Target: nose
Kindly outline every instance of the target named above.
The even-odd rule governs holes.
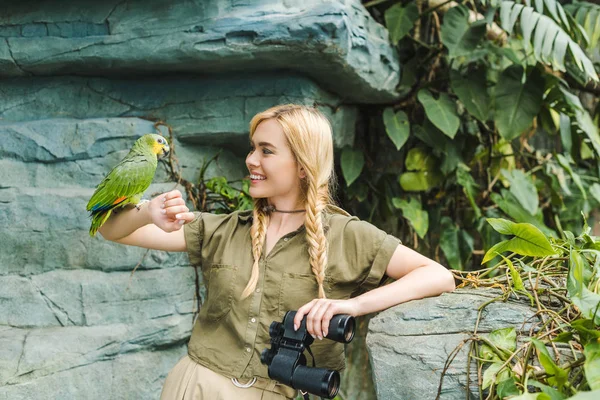
[[[255,167],[259,165],[258,163],[258,159],[256,155],[256,152],[252,152],[251,154],[250,152],[246,158],[246,163],[250,168],[250,166]]]

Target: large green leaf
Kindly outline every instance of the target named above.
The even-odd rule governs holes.
[[[392,202],[395,208],[401,209],[403,215],[409,222],[420,238],[423,239],[428,230],[429,222],[429,216],[427,211],[423,210],[420,202],[416,198],[412,197],[408,201],[397,197],[392,199]]]
[[[383,119],[387,135],[395,145],[397,150],[401,149],[408,139],[410,131],[410,125],[408,117],[404,111],[397,111],[395,114],[393,108],[389,107],[383,111]]]
[[[500,135],[507,140],[511,140],[519,136],[532,125],[534,117],[540,112],[545,84],[540,72],[536,69],[532,69],[523,83],[524,71],[521,66],[511,66],[503,71],[499,78],[495,90],[495,119]]]
[[[469,10],[462,4],[452,8],[446,12],[441,29],[441,36],[443,44],[448,48],[450,58],[468,55],[475,50],[477,46],[484,37],[486,30],[486,23],[482,20],[476,21],[470,25],[469,20]]]
[[[590,388],[593,390],[600,390],[600,343],[596,342],[587,344],[584,348],[585,362],[584,367],[586,379]]]
[[[364,157],[362,151],[356,149],[348,148],[344,148],[341,155],[341,165],[342,173],[345,179],[348,187],[357,179],[361,172],[364,166]]]
[[[457,70],[451,70],[450,74],[451,80],[451,87],[470,114],[484,123],[488,119],[490,104],[490,99],[487,91],[486,72],[483,68],[468,72],[468,77],[463,77]]]
[[[531,215],[535,215],[538,211],[539,201],[537,190],[530,176],[525,174],[522,170],[515,169],[510,171],[502,169],[503,176],[510,182],[510,191],[520,203]]]
[[[399,40],[403,38],[413,27],[415,22],[419,17],[419,12],[415,2],[409,2],[406,7],[399,3],[394,5],[386,10],[384,16],[387,28],[390,34],[390,38],[393,44],[397,44]]]
[[[510,221],[489,218],[488,221],[494,228],[501,227],[498,231],[504,234],[510,234],[515,236],[512,239],[498,243],[487,251],[482,262],[482,264],[487,262],[495,257],[497,253],[508,251],[514,252],[521,255],[542,257],[555,254],[555,252],[545,235],[537,228],[533,225],[528,223],[515,223]]]
[[[516,349],[516,332],[514,327],[505,328],[497,329],[493,331],[489,334],[488,338],[492,344],[494,344],[497,348],[505,350],[512,354]]]
[[[431,152],[419,147],[414,147],[408,153],[405,162],[406,169],[409,171],[402,174],[399,178],[399,182],[404,191],[426,191],[439,184],[441,178],[436,165],[437,161]]]
[[[456,112],[456,106],[445,93],[440,94],[439,100],[435,99],[428,90],[423,89],[419,91],[417,96],[419,101],[423,106],[426,114],[429,120],[448,137],[453,138],[456,134],[460,125],[460,120]]]

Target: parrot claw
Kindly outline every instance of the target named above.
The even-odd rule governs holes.
[[[144,199],[139,202],[139,203],[135,205],[135,207],[138,211],[140,210],[142,205],[145,203],[149,202],[151,200]]]

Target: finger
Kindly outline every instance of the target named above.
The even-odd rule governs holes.
[[[161,208],[165,208],[173,206],[181,205],[185,205],[185,201],[180,197],[169,200],[165,201],[164,201],[161,207]]]
[[[184,213],[179,213],[175,215],[176,220],[180,221],[184,221],[184,223],[188,223],[193,221],[195,218],[195,214],[192,212],[182,212]]]
[[[176,215],[181,213],[185,213],[189,212],[189,208],[187,206],[183,205],[181,206],[174,206],[163,209],[161,211],[162,214],[166,214],[168,217],[175,218]]]
[[[182,197],[182,195],[180,191],[176,189],[175,190],[165,193],[164,197],[163,195],[163,200],[170,200],[178,197]]]
[[[319,310],[315,313],[314,320],[314,328],[316,336],[320,341],[325,336],[323,332],[323,320],[326,313],[328,309],[331,305],[331,302],[323,302]]]
[[[336,304],[334,303],[330,303],[330,305],[327,309],[323,316],[322,321],[322,327],[323,337],[327,336],[329,332],[328,331],[331,320],[336,313]]]
[[[294,318],[294,327],[296,331],[300,326],[303,318],[303,317],[309,312],[312,307],[312,305],[318,300],[316,299],[315,299],[304,305],[298,309]]]
[[[313,337],[314,339],[317,335],[316,334],[316,325],[318,325],[318,321],[316,321],[315,316],[318,312],[320,307],[321,307],[321,302],[316,302],[313,306],[309,313],[308,313],[306,318],[307,324],[307,330]]]

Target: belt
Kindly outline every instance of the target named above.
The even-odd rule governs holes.
[[[280,394],[288,398],[296,398],[297,394],[297,390],[273,380],[260,377],[254,377],[246,383],[241,383],[235,378],[230,378],[233,384],[238,387],[245,388],[254,387],[258,389],[266,390]]]

